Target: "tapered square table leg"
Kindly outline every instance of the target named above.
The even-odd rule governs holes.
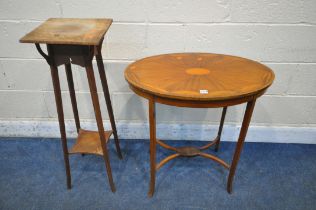
[[[69,90],[72,105],[73,113],[74,115],[77,132],[78,134],[81,127],[80,125],[80,121],[78,112],[77,103],[75,92],[74,84],[73,80],[73,76],[72,72],[71,65],[70,63],[66,64],[65,63],[65,68],[66,74]]]
[[[71,187],[71,177],[69,159],[68,149],[66,137],[66,132],[65,128],[64,115],[62,103],[62,99],[60,85],[59,79],[58,68],[54,66],[50,66],[53,85],[56,104],[56,105],[58,116],[60,131],[62,143],[63,152],[65,165],[67,180],[67,188],[70,189]]]
[[[108,113],[110,120],[111,125],[114,137],[116,148],[119,158],[122,159],[122,154],[120,149],[118,136],[115,121],[112,106],[109,91],[106,76],[103,61],[101,51],[101,45],[97,47],[97,52],[96,57],[99,73],[103,89],[103,91],[107,107]]]
[[[240,156],[245,139],[251,119],[255,104],[256,100],[253,100],[248,102],[246,108],[242,124],[239,136],[235,150],[235,151],[229,173],[227,184],[227,189],[228,193],[231,193],[232,192],[232,188],[233,180],[237,166]]]
[[[155,185],[156,167],[156,116],[155,103],[154,99],[149,99],[149,116],[150,136],[150,185],[148,195],[150,197],[152,197],[154,193],[155,189]]]
[[[109,158],[107,148],[103,125],[100,108],[96,85],[95,80],[92,64],[92,62],[91,62],[87,64],[86,65],[86,70],[90,91],[90,92],[92,100],[96,119],[101,143],[103,152],[103,156],[105,163],[106,168],[109,181],[112,192],[116,191],[112,176],[112,175]]]
[[[217,152],[219,148],[221,137],[222,132],[225,119],[227,108],[228,107],[224,107],[222,111],[221,119],[219,128],[218,132],[217,139],[215,146],[215,151]]]

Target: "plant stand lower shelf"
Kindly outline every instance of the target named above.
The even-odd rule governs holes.
[[[101,144],[100,136],[98,131],[93,131],[81,129],[80,128],[78,136],[75,143],[71,149],[70,148],[69,154],[75,154],[79,153],[84,154],[92,154],[99,155],[103,156],[103,152]],[[112,130],[104,131],[106,143],[109,141],[110,137],[112,134]]]

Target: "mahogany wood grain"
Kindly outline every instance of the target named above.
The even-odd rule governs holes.
[[[101,141],[101,139],[98,131],[92,131],[81,129],[80,129],[75,143],[69,151],[70,154],[75,154],[79,153],[84,154],[92,154],[99,155],[103,156],[103,151]],[[104,135],[106,143],[108,142],[110,137],[112,133],[112,131],[104,131]]]
[[[233,180],[243,145],[247,132],[256,99],[265,93],[274,80],[274,74],[272,70],[265,66],[257,62],[247,59],[235,56],[206,53],[176,53],[153,56],[139,60],[129,65],[125,71],[125,77],[131,89],[140,96],[148,99],[149,107],[150,141],[150,186],[148,195],[152,198],[155,188],[155,176],[158,169],[171,160],[183,156],[191,157],[196,156],[201,156],[217,162],[229,170],[229,176],[227,182],[227,191],[231,193]],[[214,108],[223,107],[218,133],[216,138],[209,143],[199,148],[191,147],[176,148],[168,145],[162,141],[156,138],[155,103],[159,103],[179,107],[206,108]],[[218,150],[227,109],[227,107],[244,103],[247,102],[247,106],[231,166],[223,160],[213,155],[205,153],[201,151],[215,145],[215,151]],[[166,149],[172,150],[176,153],[166,157],[156,165],[156,143]]]
[[[201,151],[197,148],[189,146],[185,146],[181,147],[178,147],[176,151],[180,156],[191,157],[197,156],[199,155]]]
[[[168,145],[161,140],[160,139],[156,139],[156,141],[160,146],[165,148],[166,149],[174,151],[177,151],[177,148],[173,147],[169,145]]]
[[[232,161],[231,167],[229,173],[227,184],[227,191],[230,193],[232,193],[232,188],[233,180],[237,166],[240,156],[242,149],[247,133],[250,122],[255,105],[256,101],[257,100],[252,100],[254,101],[249,101],[247,104],[246,109],[243,120],[242,125],[237,142],[237,143]]]
[[[150,183],[148,195],[150,197],[152,197],[154,193],[155,187],[156,167],[156,111],[154,97],[150,100],[149,101],[149,114],[150,134]]]
[[[100,45],[96,47],[97,52],[96,55],[97,64],[98,68],[104,95],[105,100],[106,102],[108,113],[110,120],[111,126],[113,131],[114,139],[118,156],[121,160],[123,157],[120,149],[119,142],[114,115],[111,102],[109,88],[108,90],[108,85],[104,67],[103,60],[101,52],[101,43]]]
[[[221,119],[219,128],[218,132],[217,139],[215,147],[215,151],[217,152],[219,148],[220,141],[223,128],[224,123],[227,110],[227,107],[224,107],[222,111]]]
[[[38,43],[55,44],[78,45],[99,45],[99,44],[112,23],[112,19],[90,19],[68,18],[50,18],[43,23],[38,27],[33,30],[20,39],[20,43]]]
[[[265,89],[271,85],[274,78],[274,74],[272,70],[265,66],[257,62],[247,59],[239,57],[226,55],[205,53],[179,53],[177,54],[168,54],[149,57],[135,62],[129,65],[125,72],[125,77],[128,83],[135,88],[147,93],[164,98],[185,100],[202,101],[222,101],[232,99],[242,98],[246,96],[252,95]]]
[[[60,85],[59,76],[57,67],[52,65],[51,67],[50,65],[51,70],[51,74],[53,85],[57,111],[61,138],[62,145],[64,158],[65,167],[67,180],[67,188],[71,190],[71,178],[70,165],[69,161],[67,141],[66,134],[66,130],[65,125],[63,108],[62,101]],[[49,49],[49,54],[51,54],[50,50]]]
[[[217,157],[213,155],[202,152],[202,150],[205,150],[214,145],[219,141],[220,137],[220,135],[219,134],[216,138],[209,143],[203,146],[199,147],[183,146],[185,147],[173,147],[163,142],[162,140],[156,139],[156,143],[157,143],[164,148],[173,151],[177,153],[168,156],[161,161],[156,166],[156,171],[158,170],[165,164],[171,160],[181,156],[184,157],[189,157],[200,156],[211,159],[219,163],[228,169],[229,168],[229,164]]]
[[[117,150],[119,157],[122,157],[119,145],[118,137],[114,121],[114,117],[109,94],[101,53],[101,46],[106,32],[112,23],[112,19],[89,19],[67,18],[51,18],[29,33],[19,40],[20,42],[31,43],[35,43],[36,48],[50,66],[52,77],[61,136],[67,179],[67,187],[71,188],[71,181],[69,159],[69,154],[83,153],[102,155],[104,160],[111,189],[115,193],[115,188],[112,176],[107,146],[108,141],[112,131],[104,131],[102,118],[92,65],[93,58],[96,54],[102,84],[106,99],[109,114],[113,130]],[[81,129],[73,79],[71,64],[82,66],[86,69],[90,92],[91,96],[98,128],[98,131],[89,131]],[[78,136],[77,140],[74,146],[68,151],[64,118],[58,71],[59,65],[65,65],[67,80]],[[41,48],[40,43],[45,43],[47,46],[48,55]]]
[[[107,149],[106,139],[104,131],[104,129],[101,112],[100,108],[99,101],[96,84],[94,74],[92,63],[92,61],[87,61],[86,66],[86,71],[90,92],[90,93],[94,109],[95,117],[96,119],[101,146],[103,152],[103,156],[105,163],[108,178],[112,192],[115,192],[116,190],[113,179],[111,169],[109,157]]]
[[[212,141],[211,141],[205,145],[200,147],[199,146],[199,150],[205,150],[216,144],[219,140],[219,136],[218,136]]]
[[[71,101],[73,112],[74,115],[77,132],[78,134],[80,129],[80,127],[81,129],[79,115],[77,105],[77,103],[75,91],[73,79],[72,69],[71,68],[71,64],[69,63],[67,64],[65,64],[65,69],[66,73],[67,81],[68,84]]]
[[[230,165],[226,163],[226,162],[219,158],[213,155],[201,152],[199,155],[203,157],[208,158],[216,162],[217,162],[223,166],[227,169],[231,168],[230,167]]]
[[[157,171],[165,164],[171,160],[176,158],[180,156],[180,155],[179,153],[175,153],[175,154],[170,155],[165,158],[156,165],[156,169],[155,170]]]

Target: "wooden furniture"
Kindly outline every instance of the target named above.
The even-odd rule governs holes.
[[[153,196],[155,185],[155,177],[156,173],[164,164],[173,159],[180,156],[188,156],[186,157],[200,156],[214,160],[229,170],[229,174],[227,184],[227,192],[232,193],[232,184],[237,165],[256,101],[256,99],[262,95],[272,83],[274,79],[274,74],[272,70],[265,66],[257,62],[243,58],[233,56],[216,54],[202,53],[179,53],[161,55],[145,58],[130,64],[125,71],[125,77],[131,88],[136,94],[147,99],[149,104],[150,144],[150,186],[148,196]],[[215,139],[206,145],[199,148],[191,147],[184,147],[176,148],[171,146],[156,138],[156,121],[155,104],[158,103],[180,107],[205,108],[214,108],[223,107],[221,119],[218,133]],[[231,165],[211,154],[206,153],[201,151],[215,145],[215,151],[218,150],[225,117],[228,106],[231,106],[247,102],[247,105],[235,151]],[[157,164],[156,161],[156,144],[175,152],[175,153],[167,157]]]
[[[101,53],[101,49],[104,36],[112,23],[112,19],[79,19],[53,18],[48,20],[19,40],[23,43],[34,43],[38,51],[45,59],[50,66],[52,79],[54,90],[59,122],[65,164],[67,179],[67,188],[71,189],[71,178],[69,160],[69,155],[78,153],[85,154],[94,154],[103,156],[112,193],[116,191],[112,176],[107,146],[108,140],[113,132],[117,152],[120,159],[122,158],[110,97],[104,66]],[[78,65],[85,68],[88,80],[98,131],[90,131],[81,129],[77,106],[71,64]],[[73,112],[75,120],[78,136],[76,142],[72,148],[68,150],[60,86],[58,71],[59,65],[65,65],[65,68]],[[92,62],[94,55],[96,59],[105,99],[112,129],[111,131],[105,131],[103,125],[101,113],[93,69]],[[40,46],[40,43],[46,44],[48,55],[43,52]]]

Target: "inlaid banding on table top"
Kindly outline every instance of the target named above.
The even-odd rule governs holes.
[[[169,54],[154,56],[139,60],[128,66],[125,72],[125,78],[130,85],[139,90],[157,96],[172,99],[208,101],[225,100],[240,98],[247,96],[253,95],[268,88],[272,83],[274,79],[274,74],[271,69],[255,61],[235,56],[206,53],[178,53],[174,54]],[[199,90],[208,90],[208,94],[201,94]]]
[[[40,43],[53,44],[76,45],[98,45],[102,40],[105,34],[109,28],[112,23],[112,19],[90,19],[68,18],[50,18],[32,31],[20,39],[20,42],[25,43]]]

